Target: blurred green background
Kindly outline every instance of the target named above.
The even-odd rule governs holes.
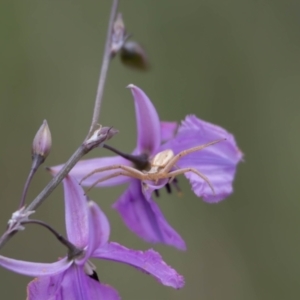
[[[182,120],[186,114],[193,113],[206,120],[223,126],[235,135],[241,149],[245,154],[245,162],[239,166],[236,178],[234,195],[216,205],[207,204],[193,194],[188,183],[183,177],[179,179],[184,196],[180,198],[163,192],[158,201],[169,222],[184,238],[189,249],[185,252],[161,245],[154,245],[168,263],[185,276],[186,286],[178,291],[161,285],[151,278],[129,267],[111,262],[96,262],[98,274],[101,280],[115,287],[123,299],[163,300],[188,299],[216,300],[299,299],[300,251],[299,235],[300,219],[299,183],[300,73],[299,49],[300,45],[300,5],[297,1],[213,0],[142,0],[121,1],[120,7],[128,29],[147,49],[152,66],[149,73],[136,72],[122,66],[117,58],[113,61],[108,78],[101,115],[101,123],[122,130],[110,144],[129,152],[135,145],[135,125],[133,101],[126,85],[133,83],[143,88],[153,101],[163,120]],[[4,230],[8,219],[17,206],[30,165],[31,142],[43,119],[47,119],[52,133],[53,149],[45,165],[54,165],[64,162],[81,142],[89,127],[98,78],[110,5],[110,1],[2,0],[0,4],[0,133],[1,140],[0,155],[0,228]],[[1,250],[1,254],[16,258],[37,261],[50,262],[65,254],[65,250],[45,229],[29,225],[25,231],[17,235]],[[111,239],[132,248],[145,249],[153,246],[140,240],[125,227],[117,214],[110,206],[124,190],[125,186],[112,189],[94,190],[89,195],[99,203],[108,216],[112,227]],[[45,220],[64,234],[64,214],[62,190],[60,186],[38,211],[36,217]],[[0,268],[1,299],[25,299],[25,288],[30,279]],[[29,192],[28,201],[34,198],[51,178],[42,168],[34,180]],[[98,149],[88,156],[108,155],[107,151]]]

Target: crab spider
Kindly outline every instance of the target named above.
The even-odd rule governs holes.
[[[207,147],[215,144],[221,141],[223,141],[226,139],[220,139],[208,143],[187,149],[180,152],[176,155],[174,155],[173,151],[170,149],[165,150],[156,154],[150,162],[150,170],[143,170],[141,171],[133,167],[122,165],[114,165],[98,168],[88,174],[81,179],[80,184],[86,179],[96,173],[112,170],[119,170],[96,181],[89,187],[88,191],[98,184],[109,179],[119,176],[126,176],[134,178],[141,180],[143,184],[147,187],[147,185],[142,181],[153,181],[156,183],[161,179],[170,178],[169,183],[178,175],[183,174],[187,172],[191,172],[197,175],[201,178],[208,184],[214,194],[214,189],[208,178],[203,174],[194,168],[189,167],[187,168],[176,168],[176,164],[179,160],[179,159],[191,153],[202,150]],[[178,169],[171,171],[173,167]]]

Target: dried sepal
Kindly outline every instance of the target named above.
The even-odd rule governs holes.
[[[123,20],[122,15],[120,12],[117,16],[113,26],[112,40],[111,43],[111,57],[114,57],[119,51],[122,47],[125,42],[127,37],[126,32],[125,26]]]
[[[112,127],[103,127],[102,125],[98,124],[98,127],[93,133],[90,137],[90,138],[85,141],[85,146],[89,149],[91,149],[97,147],[102,147],[105,141],[109,140],[110,139],[116,134],[119,132],[118,130]]]
[[[22,208],[18,210],[13,213],[11,218],[8,222],[8,230],[13,231],[18,230],[16,231],[24,230],[24,227],[21,222],[28,221],[28,217],[32,214],[36,212],[34,211],[26,211],[25,206],[22,207]]]

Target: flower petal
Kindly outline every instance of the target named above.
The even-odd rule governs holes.
[[[67,235],[70,241],[76,246],[83,249],[88,245],[89,223],[89,219],[87,201],[86,197],[82,188],[74,178],[68,175],[63,181],[64,192],[65,208],[65,218]]]
[[[94,300],[98,299],[113,300],[119,300],[120,298],[116,290],[106,285],[103,285],[99,282],[93,279],[86,275],[81,267],[77,267],[69,270],[69,272],[65,277],[62,287],[64,294],[68,296],[66,299],[75,300],[84,300],[89,299]]]
[[[92,172],[97,168],[120,164],[125,165],[131,165],[131,162],[121,157],[117,156],[112,157],[96,158],[79,161],[70,172],[69,175],[73,176],[79,183],[83,177]],[[105,181],[101,183],[97,184],[97,187],[106,187],[118,185],[128,182],[131,178],[124,176],[118,176],[111,179]],[[91,186],[95,182],[103,177],[113,173],[115,170],[111,171],[108,171],[97,173],[84,180],[80,185],[87,186]],[[49,171],[54,175],[61,169],[63,165],[60,165],[49,168]]]
[[[117,292],[112,288],[106,285],[102,284],[86,275],[81,267],[74,266],[65,273],[63,278],[51,277],[41,277],[31,282],[28,286],[28,300],[38,300],[42,299],[49,300],[88,300],[86,299],[93,300],[99,299],[112,300],[119,300],[120,298]]]
[[[150,198],[146,199],[141,190],[141,181],[133,179],[129,187],[113,206],[119,212],[125,223],[129,228],[131,230],[140,237],[145,240],[152,243],[162,243],[171,245],[181,250],[185,250],[186,248],[185,243],[178,233],[168,224],[156,203]]]
[[[63,300],[63,296],[60,292],[61,284],[65,273],[61,273],[54,276],[43,276],[36,278],[29,283],[27,287],[27,300],[41,300],[39,299],[48,300]]]
[[[178,125],[177,122],[170,122],[162,121],[160,122],[161,130],[161,138],[162,142],[166,141],[174,137],[176,130]]]
[[[135,103],[136,118],[137,124],[137,146],[139,153],[143,153],[152,154],[159,146],[161,142],[160,121],[156,110],[150,99],[148,97],[140,88],[131,84],[128,86],[131,90]]]
[[[202,150],[186,155],[179,160],[177,164],[180,168],[185,168],[189,167],[194,168],[205,175],[209,179],[215,190],[215,195],[206,182],[197,175],[190,172],[184,174],[189,180],[196,195],[209,202],[217,202],[225,198],[233,192],[232,186],[238,162],[242,159],[243,155],[237,146],[233,135],[229,133],[221,127],[212,124],[201,120],[194,116],[187,116],[180,127],[178,133],[175,138],[163,145],[161,149],[172,149],[176,154],[184,150],[216,140],[226,138],[226,140],[210,146]]]
[[[168,183],[169,179],[160,179],[156,182],[148,180],[143,181],[143,185],[144,183],[147,187],[143,190],[143,193],[146,199],[148,200],[150,199],[152,194],[154,190],[159,190],[161,189]]]
[[[128,264],[141,270],[153,276],[160,282],[165,285],[178,289],[184,286],[184,278],[180,275],[173,269],[164,262],[160,254],[151,249],[145,252],[141,251],[137,251],[126,248],[116,243],[109,243],[104,246],[100,248],[94,253],[94,257],[102,259],[106,259]]]
[[[40,276],[47,275],[51,275],[62,272],[69,268],[73,261],[68,261],[67,257],[64,258],[56,262],[52,263],[40,263],[23,261],[5,257],[0,255],[0,266],[1,266],[9,270],[23,275],[35,277]]]
[[[90,225],[89,235],[94,238],[90,240],[89,245],[87,252],[88,252],[86,256],[90,256],[91,252],[92,254],[96,248],[101,246],[107,243],[109,238],[110,232],[110,226],[107,218],[100,208],[95,202],[91,201],[89,201],[90,219],[91,222]]]

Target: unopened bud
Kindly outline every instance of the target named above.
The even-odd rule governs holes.
[[[34,157],[37,155],[42,156],[40,157],[46,158],[50,152],[52,143],[51,134],[46,120],[44,120],[43,123],[36,134],[33,141],[32,148],[32,157]]]
[[[123,64],[129,67],[136,69],[145,71],[149,69],[149,62],[145,51],[141,45],[135,41],[128,41],[123,44],[123,45],[120,52],[120,57]]]
[[[117,16],[113,26],[112,40],[111,45],[111,56],[114,57],[119,51],[123,45],[127,37],[126,35],[126,31],[122,16],[122,15],[120,12]]]

